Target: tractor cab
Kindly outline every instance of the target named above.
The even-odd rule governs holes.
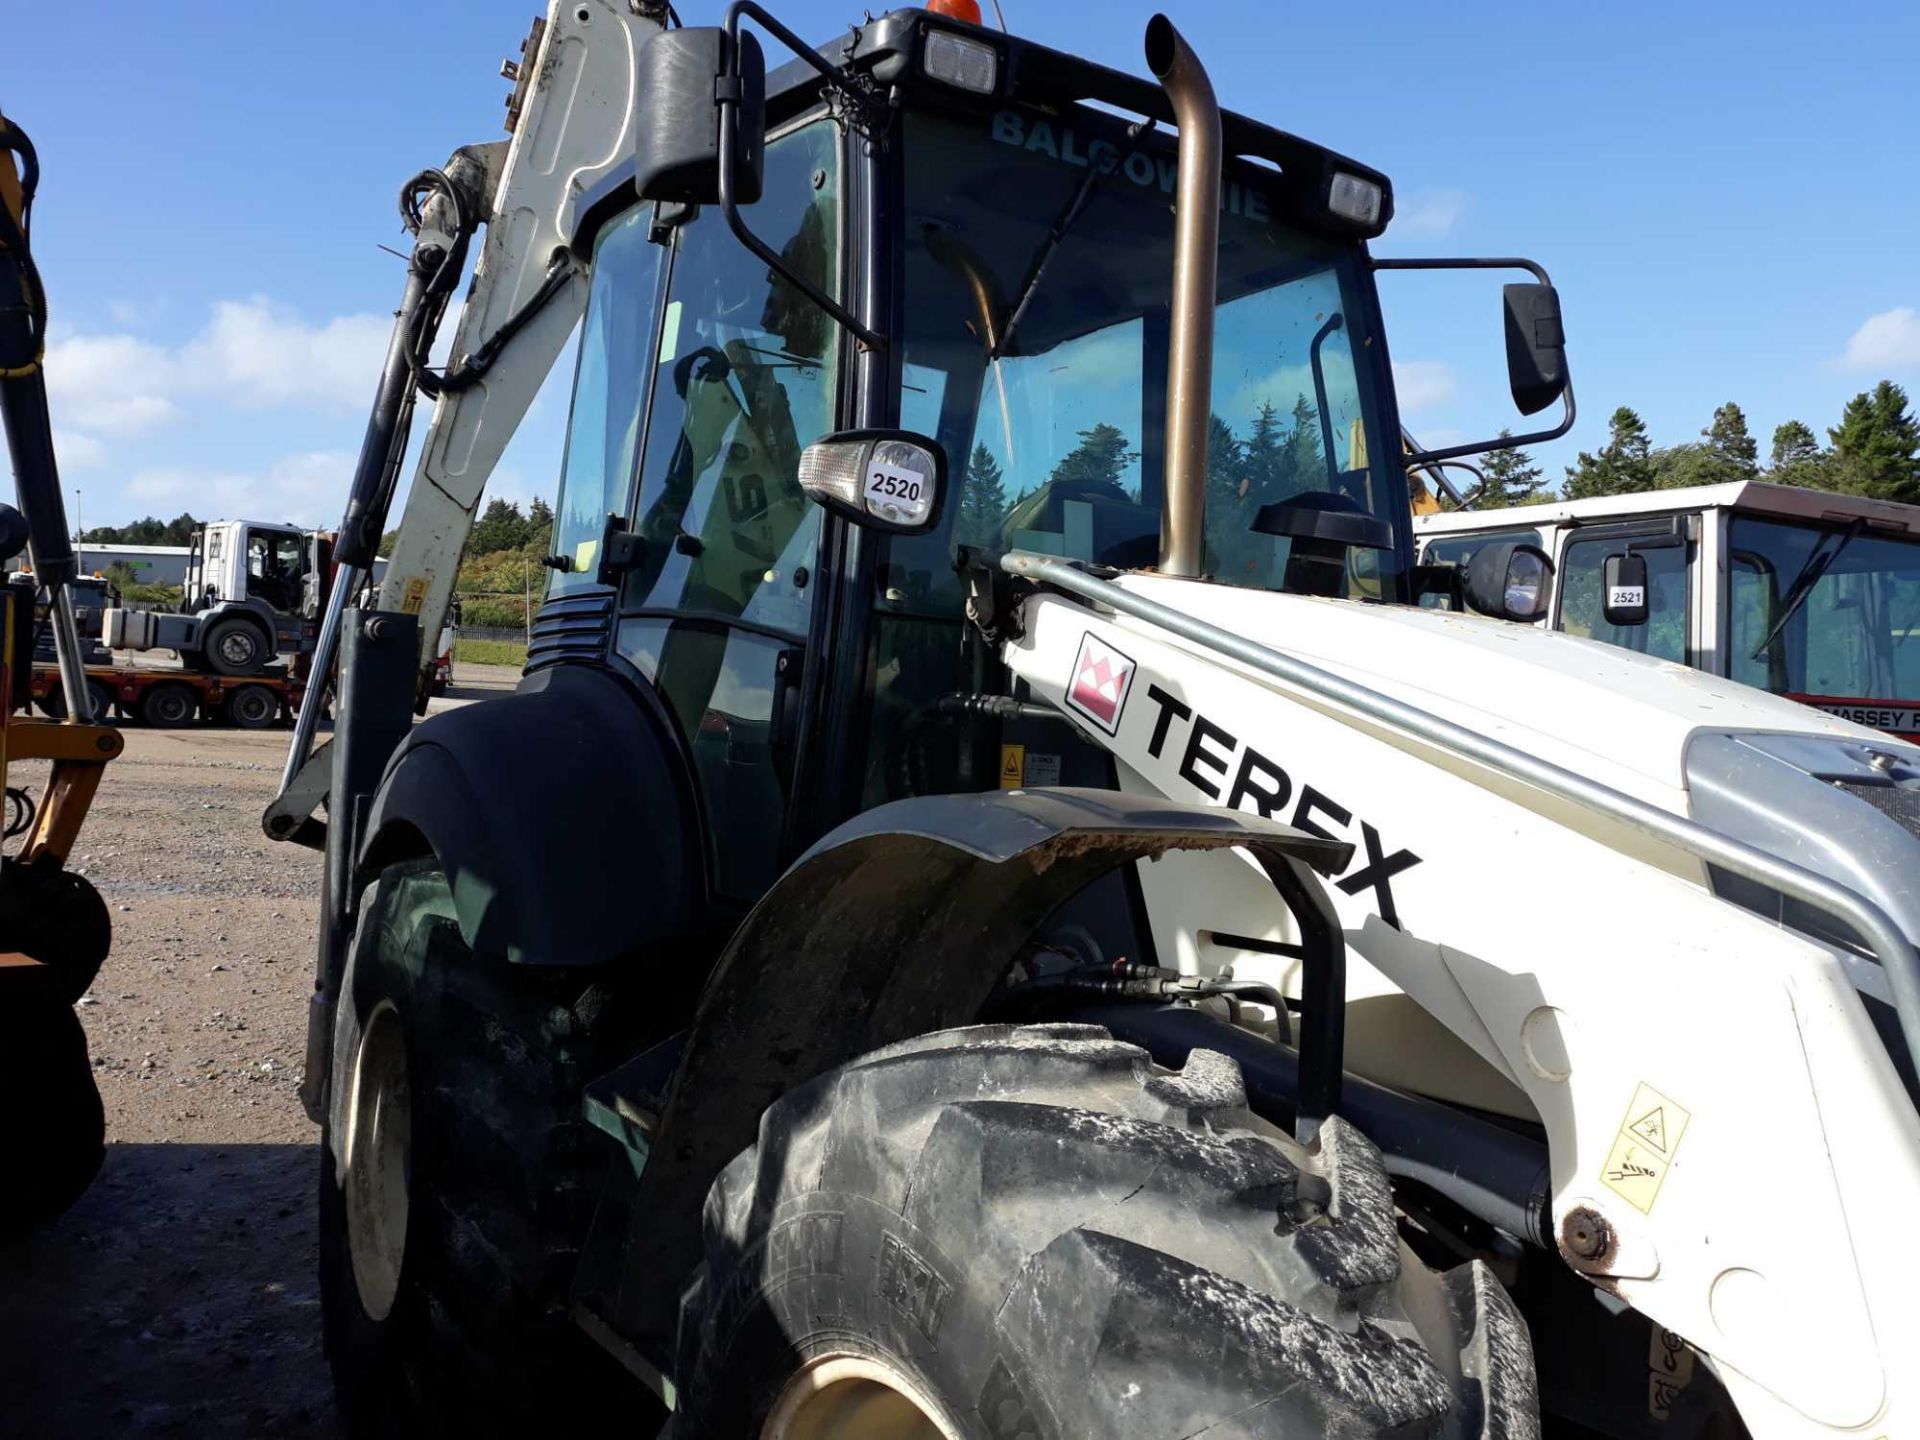
[[[707,812],[735,831],[712,846],[721,889],[751,900],[807,841],[849,814],[904,795],[1029,783],[1114,784],[1111,759],[1060,721],[1027,716],[993,646],[968,619],[969,555],[1017,548],[1124,570],[1161,565],[1169,453],[1169,373],[1182,317],[1171,298],[1179,161],[1167,94],[1158,84],[915,9],[875,19],[830,53],[801,50],[764,83],[764,147],[750,161],[710,153],[710,107],[685,107],[695,126],[650,128],[631,167],[583,201],[575,248],[592,266],[556,526],[556,570],[532,641],[530,669],[581,655],[607,627],[613,652],[666,697],[697,764]],[[1376,171],[1256,121],[1226,114],[1201,572],[1224,584],[1354,600],[1409,602],[1413,552],[1404,451],[1368,244],[1392,216],[1391,185]],[[911,535],[853,522],[810,501],[801,483],[802,454],[820,438],[878,427],[912,432],[939,454],[945,484],[936,515]],[[647,55],[721,49],[718,30],[656,36]],[[726,202],[716,172],[739,164]],[[676,83],[664,64],[645,83]]]

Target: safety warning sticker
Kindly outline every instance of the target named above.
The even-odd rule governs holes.
[[[1019,789],[1024,785],[1025,747],[1019,744],[1002,744],[1001,749],[1001,759],[998,784],[1000,789],[1007,790]]]
[[[1638,1087],[1600,1175],[1605,1184],[1644,1213],[1650,1213],[1691,1117],[1690,1112],[1644,1082]]]
[[[405,582],[402,600],[402,613],[417,615],[422,611],[428,582],[425,576],[408,576]]]

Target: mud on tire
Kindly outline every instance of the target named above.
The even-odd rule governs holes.
[[[986,1026],[931,1035],[871,1055],[787,1095],[764,1115],[757,1144],[722,1172],[706,1204],[706,1260],[684,1297],[676,1371],[682,1389],[674,1440],[758,1437],[795,1376],[838,1355],[876,1361],[931,1405],[944,1432],[968,1440],[1076,1440],[1080,1437],[1435,1436],[1528,1440],[1539,1433],[1534,1374],[1524,1323],[1495,1279],[1478,1261],[1442,1275],[1427,1271],[1399,1239],[1386,1175],[1375,1147],[1348,1124],[1329,1120],[1311,1152],[1249,1112],[1237,1066],[1222,1054],[1196,1050],[1177,1074],[1095,1026]]]
[[[342,988],[320,1178],[322,1320],[325,1346],[341,1407],[355,1435],[520,1435],[590,1421],[615,1396],[643,1435],[651,1399],[575,1327],[564,1311],[567,1288],[604,1168],[604,1152],[589,1137],[579,1105],[583,1083],[611,1064],[596,1030],[604,998],[581,976],[513,967],[475,955],[460,938],[445,879],[433,862],[392,866],[369,895]],[[356,1278],[346,1196],[333,1144],[347,1124],[355,1049],[367,1021],[384,1002],[397,1011],[405,1038],[412,1144],[404,1250],[396,1293],[385,1315],[370,1314]]]

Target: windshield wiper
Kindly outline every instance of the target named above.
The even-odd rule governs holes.
[[[1089,160],[1087,171],[1075,193],[1052,227],[1036,254],[1029,276],[1015,302],[1005,326],[989,351],[989,361],[997,361],[1007,354],[1013,336],[1048,266],[1068,232],[1084,210],[1098,182],[1109,173]],[[1126,140],[1130,146],[1155,128],[1157,121],[1150,117],[1129,127]]]
[[[1867,527],[1866,517],[1856,517],[1841,535],[1837,543],[1830,549],[1825,548],[1825,538],[1817,545],[1791,583],[1783,599],[1781,613],[1749,658],[1753,660],[1760,660],[1785,627],[1805,604],[1813,588],[1842,553]]]

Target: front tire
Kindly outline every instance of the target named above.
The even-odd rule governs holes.
[[[236,616],[218,621],[207,627],[203,637],[202,652],[207,666],[215,672],[226,675],[247,675],[256,673],[264,667],[270,653],[270,642],[259,626],[250,620]]]
[[[1400,1240],[1380,1154],[1350,1125],[1331,1119],[1311,1152],[1248,1112],[1238,1069],[1227,1057],[1199,1050],[1174,1074],[1094,1026],[986,1026],[929,1036],[881,1051],[784,1096],[762,1119],[759,1143],[723,1172],[707,1202],[706,1262],[684,1301],[676,1368],[682,1396],[674,1440],[857,1433],[880,1440],[1075,1440],[1079,1437],[1432,1436],[1519,1440],[1539,1434],[1534,1376],[1525,1325],[1491,1274],[1478,1261],[1441,1276],[1426,1270]]]
[[[594,1028],[600,997],[578,977],[513,967],[472,953],[460,938],[446,879],[432,860],[389,867],[368,894],[344,977],[334,1041],[320,1181],[320,1260],[323,1337],[339,1403],[355,1435],[535,1433],[570,1418],[585,1422],[613,1395],[640,1417],[653,1402],[575,1328],[566,1312],[567,1289],[598,1188],[603,1152],[587,1136],[579,1092],[606,1061]]]
[[[68,1001],[55,997],[12,997],[0,1015],[0,1154],[5,1157],[6,1184],[0,1186],[0,1236],[9,1235],[60,1215],[82,1195],[97,1174],[104,1157],[104,1109],[92,1072],[84,1029]]]

